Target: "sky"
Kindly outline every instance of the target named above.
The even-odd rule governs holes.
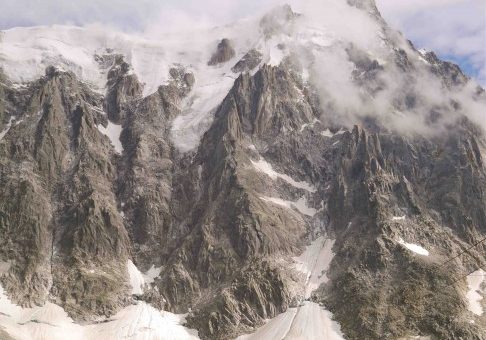
[[[143,31],[154,25],[170,27],[189,22],[221,24],[263,12],[280,1],[276,0],[124,0],[0,0],[0,29],[22,26],[61,24],[83,25],[97,23],[103,23],[125,31]],[[443,58],[458,63],[467,74],[477,79],[482,85],[486,85],[486,0],[376,0],[379,10],[391,26],[402,31],[417,47],[435,51]],[[306,0],[289,0],[290,3]]]

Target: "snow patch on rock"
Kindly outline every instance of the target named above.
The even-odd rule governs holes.
[[[481,289],[483,282],[486,283],[486,272],[481,269],[471,274],[467,277],[468,289],[466,296],[468,303],[468,310],[475,314],[479,316],[483,315],[483,309],[481,304],[481,300],[483,300],[484,289]]]
[[[229,76],[225,77],[220,75],[221,71],[218,69],[209,68],[205,71],[200,70],[200,76],[203,81],[196,79],[195,87],[189,97],[183,102],[183,113],[175,118],[172,124],[171,133],[171,138],[178,149],[182,152],[187,152],[197,147],[202,136],[211,125],[215,112],[231,88],[234,82],[234,78]]]
[[[307,127],[313,127],[315,124],[320,122],[321,121],[315,118],[311,123],[307,123],[302,125],[299,131],[299,132],[303,132]]]
[[[12,303],[5,294],[3,289],[0,285],[0,326],[12,337],[19,340],[45,339],[60,340],[68,338],[75,340],[84,340],[83,331],[82,326],[75,324],[73,321],[62,308],[48,301],[43,307],[23,308]]]
[[[120,140],[120,136],[123,130],[122,125],[118,125],[108,121],[108,124],[106,128],[102,125],[97,125],[98,130],[103,134],[107,136],[110,140],[117,153],[120,154],[123,152],[123,148],[122,144]]]
[[[322,130],[321,135],[325,137],[331,138],[335,135],[329,130],[331,129],[327,129],[323,131]]]
[[[10,117],[9,121],[3,131],[0,131],[0,141],[2,140],[9,131],[12,125],[12,123],[15,119],[14,117]]]
[[[255,169],[267,175],[273,180],[280,178],[289,184],[297,188],[305,190],[311,193],[316,192],[316,188],[310,184],[304,181],[299,182],[295,180],[288,175],[277,172],[273,169],[272,165],[262,158],[256,162],[252,160],[251,162]]]
[[[235,340],[259,340],[302,339],[311,339],[344,340],[340,327],[336,322],[332,320],[332,314],[328,311],[324,309],[316,303],[306,301],[300,308],[292,308],[272,319],[254,333],[241,336]]]
[[[162,270],[162,267],[155,267],[153,264],[150,269],[144,274],[143,273],[144,280],[146,284],[150,284],[154,282],[155,278],[157,278],[160,274]]]
[[[294,208],[302,214],[305,215],[312,217],[317,213],[317,210],[313,208],[307,206],[307,201],[305,197],[305,196],[298,200],[294,202],[293,201],[289,201],[278,198],[272,197],[261,196],[260,199],[264,201],[270,202],[286,208],[290,209]]]
[[[325,137],[331,138],[337,135],[345,134],[346,130],[342,129],[338,131],[335,133],[331,132],[329,128],[321,132],[321,135]]]
[[[132,289],[132,294],[137,295],[142,295],[143,293],[143,289],[145,284],[145,280],[143,275],[134,264],[131,260],[127,260],[127,268]]]
[[[424,248],[421,246],[416,244],[410,243],[405,242],[401,237],[398,241],[399,243],[400,244],[409,250],[417,254],[424,256],[429,256],[429,251]]]
[[[344,338],[339,325],[336,321],[332,320],[332,313],[326,310],[317,303],[306,301],[302,307],[299,307],[291,326],[290,330],[284,339],[311,339],[344,340]]]
[[[181,325],[186,322],[183,315],[178,315],[163,311],[159,311],[144,302],[140,302],[134,305],[125,308],[111,318],[110,322],[86,326],[87,339],[93,339],[115,340],[124,339],[145,340],[149,339],[166,340],[194,340],[199,339],[197,331],[186,328]]]
[[[292,322],[296,315],[298,308],[290,308],[285,312],[280,314],[274,318],[266,321],[268,322],[261,327],[257,329],[257,331],[251,334],[239,336],[236,340],[252,340],[275,339],[284,339],[287,334],[289,333]]]
[[[155,267],[153,264],[151,267],[146,273],[142,273],[134,264],[131,260],[127,260],[127,268],[130,280],[130,283],[132,287],[132,294],[139,295],[143,294],[144,286],[153,283],[155,279],[159,276],[162,270],[162,267]]]
[[[429,52],[425,49],[419,49],[418,51],[419,55],[418,56],[419,60],[426,64],[430,64],[425,58]]]
[[[269,40],[268,39],[268,44],[267,48],[268,51],[267,64],[271,66],[278,66],[283,60],[287,54],[288,53],[283,47],[282,40],[280,39],[273,38]]]

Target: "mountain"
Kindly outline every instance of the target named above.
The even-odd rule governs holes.
[[[432,51],[421,51],[386,24],[372,0],[325,0],[297,12],[288,6],[278,7],[263,16],[220,27],[148,36],[122,33],[95,26],[85,28],[64,26],[19,28],[2,31],[0,47],[0,339],[12,339],[241,339],[486,339],[486,320],[483,311],[486,280],[486,144],[485,131],[486,93],[454,64],[439,59]]]

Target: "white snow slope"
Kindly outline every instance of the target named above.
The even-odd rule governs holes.
[[[321,284],[328,281],[326,274],[333,257],[332,248],[334,244],[334,240],[327,239],[324,237],[320,237],[310,245],[306,249],[302,255],[294,259],[296,263],[296,269],[306,275],[306,283],[305,298],[310,298],[312,291],[316,290]]]
[[[181,326],[185,321],[183,316],[157,310],[145,303],[139,302],[135,305],[128,306],[105,322],[88,325],[80,325],[75,323],[60,306],[48,302],[43,307],[22,308],[12,303],[6,296],[2,287],[0,285],[0,327],[16,340],[63,340],[67,339],[74,340],[118,340],[122,339],[141,340],[193,340],[198,339],[197,332]]]
[[[146,284],[150,284],[154,281],[156,277],[158,277],[161,272],[162,268],[160,267],[158,268],[153,265],[151,267],[145,274],[140,271],[131,260],[127,260],[127,268],[130,280],[130,284],[132,287],[132,294],[139,295],[143,294],[143,291]]]
[[[184,315],[178,315],[158,310],[143,302],[139,302],[123,309],[111,318],[98,323],[85,325],[75,324],[61,306],[48,302],[42,306],[30,308],[23,308],[11,302],[0,284],[0,328],[16,340],[63,340],[67,339],[74,340],[118,340],[122,339],[141,340],[198,340],[197,331],[186,328],[182,325],[185,321]],[[128,262],[128,268],[134,288],[141,290],[143,281],[149,283],[157,269],[151,268],[146,275],[141,274],[131,261]],[[0,276],[8,272],[10,264],[6,262],[0,262]],[[141,276],[137,279],[133,277],[138,275],[137,271]]]

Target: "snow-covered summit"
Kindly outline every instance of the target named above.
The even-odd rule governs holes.
[[[263,54],[262,63],[278,64],[289,50],[290,46],[295,44],[318,47],[326,47],[339,36],[346,38],[344,32],[337,32],[340,28],[333,22],[317,24],[315,20],[303,19],[292,11],[288,5],[274,9],[264,16],[242,20],[230,25],[215,27],[187,29],[182,32],[177,32],[154,34],[128,34],[97,25],[82,27],[57,25],[32,27],[20,27],[2,31],[0,49],[0,66],[14,83],[30,82],[43,75],[46,67],[53,65],[73,72],[83,80],[102,90],[106,82],[106,65],[101,65],[97,56],[113,53],[122,54],[145,86],[144,94],[152,93],[169,78],[169,68],[176,63],[193,69],[197,72],[207,68],[207,62],[219,41],[224,38],[230,39],[234,44],[236,51],[235,63],[251,49],[257,49]],[[217,75],[229,75],[231,67],[223,67]],[[327,0],[332,4],[336,0]]]
[[[11,29],[2,32],[0,48],[0,67],[11,81],[17,84],[35,80],[44,74],[46,67],[51,65],[70,71],[97,91],[104,94],[110,65],[105,62],[114,58],[102,58],[107,55],[122,55],[142,84],[144,97],[151,94],[170,80],[170,69],[176,65],[185,69],[194,75],[195,82],[191,92],[181,104],[181,114],[173,120],[172,139],[176,147],[183,152],[196,148],[203,134],[211,124],[215,112],[241,72],[255,72],[264,64],[276,66],[291,57],[297,60],[303,80],[312,82],[325,99],[323,105],[341,111],[344,121],[347,114],[366,114],[370,112],[382,115],[396,128],[407,127],[411,122],[401,122],[409,118],[394,117],[388,113],[394,109],[391,98],[404,92],[398,90],[398,73],[392,67],[376,80],[381,91],[375,94],[368,79],[359,78],[384,65],[394,65],[402,50],[413,56],[421,68],[429,67],[422,55],[411,47],[404,38],[391,32],[380,18],[373,1],[362,2],[338,0],[308,1],[298,9],[299,15],[289,6],[278,7],[264,15],[242,20],[223,26],[202,28],[187,26],[184,31],[130,34],[119,32],[100,26],[75,27],[71,26],[47,26]],[[223,63],[207,65],[221,41],[229,41],[234,50]],[[367,86],[372,95],[365,95],[362,88]],[[353,61],[350,52],[354,50],[359,51]],[[363,81],[363,86],[355,86],[354,80]],[[435,106],[443,103],[431,103]],[[409,82],[404,80],[404,87]]]

